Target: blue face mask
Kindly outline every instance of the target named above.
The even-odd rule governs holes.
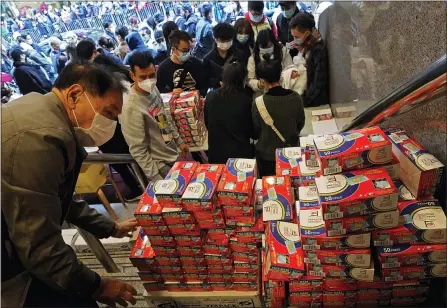
[[[261,22],[261,21],[263,17],[262,13],[261,15],[254,16],[256,15],[254,15],[250,12],[249,11],[249,16],[252,22],[253,21],[254,23],[258,23]]]
[[[249,35],[247,34],[237,34],[236,38],[239,42],[243,44],[247,42],[249,38]]]
[[[293,9],[285,10],[282,12],[285,18],[289,19],[290,18],[294,15],[295,11],[295,8],[291,8]]]
[[[189,51],[184,53],[183,52],[179,52],[181,53],[177,56],[179,60],[180,61],[184,63],[184,62],[188,61],[191,56],[191,54]]]

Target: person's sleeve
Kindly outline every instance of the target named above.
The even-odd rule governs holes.
[[[185,29],[185,20],[184,18],[180,18],[178,22],[179,22],[178,26],[179,30],[184,31]]]
[[[42,129],[43,130],[22,133],[9,142],[15,142],[14,155],[10,166],[2,166],[2,213],[6,222],[9,236],[16,252],[22,264],[27,271],[53,289],[64,294],[75,296],[91,296],[99,287],[101,280],[100,276],[91,270],[78,260],[74,251],[70,246],[66,245],[62,237],[60,224],[64,218],[59,193],[59,188],[69,163],[67,159],[74,147],[70,148],[62,140],[67,137],[60,130]],[[62,138],[57,137],[62,134]]]
[[[40,85],[31,75],[26,73],[21,70],[16,69],[14,72],[14,77],[17,84],[21,93],[25,95],[32,92],[36,92],[41,94],[45,94],[49,92],[44,89],[44,88],[40,86]]]
[[[205,126],[208,130],[208,120],[209,106],[211,98],[211,93],[213,92],[209,92],[206,96],[205,100],[204,111],[204,120]]]
[[[206,70],[205,66],[201,60],[197,59],[195,60],[198,60],[191,64],[194,66],[195,74],[194,78],[198,81],[197,86],[197,90],[199,90],[201,97],[205,97],[209,89],[208,78],[207,74],[202,73]]]
[[[282,52],[283,57],[282,64],[282,68],[284,69],[289,66],[293,64],[293,62],[292,57],[291,57],[289,52],[287,52],[287,48],[285,47],[283,47]]]
[[[259,112],[255,102],[255,100],[252,105],[252,111],[253,129],[253,139],[256,140],[259,138],[261,130],[261,120]]]
[[[255,137],[254,130],[254,122],[252,118],[252,112],[253,104],[254,104],[252,100],[248,99],[246,102],[246,107],[245,111],[248,116],[247,118],[248,120],[246,124],[247,126],[247,130],[251,139],[256,139]],[[246,96],[245,93],[244,96]]]
[[[82,200],[77,201],[73,200],[72,201],[70,208],[67,214],[66,220],[71,223],[91,233],[99,238],[107,238],[113,235],[115,228],[115,223],[110,219],[103,215],[99,213],[94,209],[90,208],[86,201]]]
[[[129,150],[132,156],[137,162],[144,172],[148,179],[153,180],[161,180],[163,179],[159,173],[159,170],[149,151],[150,145],[146,137],[146,127],[144,121],[143,116],[139,111],[131,109],[124,111],[121,115],[121,124],[123,135],[126,141],[129,146]]]
[[[255,65],[254,57],[252,56],[251,55],[248,61],[247,68],[248,86],[254,90],[255,91],[259,91],[258,82],[259,80],[256,78]]]
[[[125,65],[129,65],[130,52],[129,54],[128,52],[124,58],[123,63]]]
[[[309,86],[305,94],[305,98],[306,104],[311,104],[321,92],[327,86],[328,78],[328,64],[325,50],[320,50],[318,49],[313,51],[315,59],[314,60],[316,64],[314,68],[314,78],[311,83],[307,82]]]

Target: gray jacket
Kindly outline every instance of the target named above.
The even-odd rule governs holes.
[[[61,233],[61,226],[64,220],[74,224],[101,238],[108,237],[114,232],[115,223],[92,209],[83,201],[73,201],[73,193],[81,165],[86,156],[86,152],[77,140],[65,109],[56,95],[52,93],[45,94],[31,93],[2,106],[2,165],[1,193],[2,221],[2,306],[13,307],[22,306],[32,279],[39,279],[59,292],[69,295],[80,295],[89,296],[97,290],[101,278],[78,260],[72,248],[64,243]]]
[[[158,90],[155,87],[151,94],[146,95],[139,93],[132,87],[126,97],[125,95],[120,121],[123,134],[128,145],[130,153],[137,162],[149,180],[161,180],[160,170],[168,164],[175,162],[178,157],[177,145],[179,145],[183,142],[178,133],[177,128],[173,122],[169,112],[165,112],[162,99]]]

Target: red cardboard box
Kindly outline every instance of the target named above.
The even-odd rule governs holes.
[[[145,235],[144,231],[140,231],[140,232],[137,238],[134,246],[129,257],[132,264],[139,269],[145,266],[151,266],[155,264],[155,256],[153,248],[150,246],[149,237]]]
[[[161,276],[164,282],[165,281],[177,281],[186,280],[186,279],[185,275],[177,273],[164,273],[166,274],[162,274]]]
[[[310,166],[305,162],[303,156],[303,161],[302,159],[299,163],[299,185],[302,186],[315,186],[315,179],[317,175],[321,173],[321,169],[319,164],[313,165],[315,166]]]
[[[266,235],[267,239],[268,249],[266,260],[266,271],[268,279],[286,280],[294,278],[300,278],[304,273],[304,262],[303,251],[301,247],[299,232],[297,224],[279,221],[270,221],[268,225],[268,230]]]
[[[306,251],[304,261],[305,263],[318,264],[328,264],[349,266],[365,268],[369,268],[371,261],[371,253],[370,249],[348,249],[346,250],[324,250]]]
[[[216,239],[228,238],[235,235],[235,229],[223,228],[213,228],[207,230],[207,234],[209,238]]]
[[[229,252],[228,239],[224,239],[223,241],[214,241],[210,239],[206,239],[204,246],[203,244],[203,249],[205,254],[211,254],[228,256]]]
[[[316,183],[325,220],[364,215],[392,211],[397,208],[398,196],[398,192],[387,172],[382,167],[370,169],[358,170],[336,175],[317,177]]]
[[[224,206],[223,209],[225,217],[235,217],[240,216],[253,217],[254,215],[254,209],[253,205],[250,205],[246,206],[237,207],[231,206]]]
[[[149,239],[151,245],[156,246],[160,246],[175,247],[176,245],[174,241],[174,238],[170,236],[150,236]]]
[[[177,246],[181,247],[202,247],[202,238],[199,236],[175,236],[174,239]]]
[[[176,109],[191,107],[197,106],[200,98],[199,91],[195,90],[191,91],[187,91],[180,93],[179,97],[172,101],[171,102],[171,108]]]
[[[205,255],[204,257],[207,265],[208,267],[213,266],[231,266],[232,263],[230,258],[228,256],[218,255]]]
[[[258,285],[255,281],[255,283],[244,283],[236,282],[234,283],[233,284],[233,290],[236,291],[250,292],[251,291],[258,291]]]
[[[162,214],[163,219],[166,225],[181,224],[191,224],[195,223],[195,221],[194,216],[190,212],[183,210],[180,208],[165,208],[167,209],[163,209]]]
[[[253,213],[251,214],[240,216],[232,216],[234,217],[227,216],[225,217],[226,225],[229,227],[238,227],[236,226],[245,227],[249,227],[247,228],[254,226],[256,221],[254,216]]]
[[[441,177],[444,166],[440,161],[431,154],[426,151],[422,145],[410,137],[405,130],[394,128],[388,128],[385,132],[391,141],[393,146],[393,152],[400,162],[401,167],[400,178],[410,191],[418,200],[432,196]]]
[[[162,211],[162,206],[158,202],[154,192],[155,186],[154,182],[151,182],[148,186],[143,194],[137,207],[134,213],[134,215],[137,221],[138,225],[145,227],[152,226],[161,225],[165,225],[161,215]]]
[[[430,200],[428,201],[415,201],[399,202],[398,207],[401,215],[405,221],[403,225],[395,228],[383,230],[379,230],[372,233],[373,241],[374,246],[389,246],[397,244],[411,244],[420,243],[441,244],[447,242],[447,235],[446,231],[447,225],[446,221],[447,219],[437,200]]]
[[[193,211],[194,215],[197,221],[210,220],[219,220],[223,219],[224,216],[223,215],[220,207],[218,206],[217,206],[213,209],[207,210],[199,209],[201,210],[193,209]]]
[[[170,231],[171,234],[175,236],[196,236],[200,235],[200,231],[197,225],[195,224],[176,224],[174,225],[169,225],[168,227]]]
[[[294,216],[294,211],[293,207],[294,203],[294,195],[291,186],[290,178],[286,176],[277,177],[272,176],[268,177],[263,177],[263,221],[274,221],[278,220],[289,221],[293,220]]]
[[[206,264],[205,260],[203,256],[182,256],[180,260],[182,267],[187,266],[206,266]]]
[[[237,273],[243,273],[252,274],[257,273],[258,269],[258,264],[256,263],[238,262],[234,262],[234,272]]]
[[[214,220],[199,220],[197,223],[200,229],[209,229],[224,228],[226,227],[224,219],[218,219]]]
[[[156,259],[159,266],[181,266],[180,261],[178,257],[162,256],[157,256]]]
[[[359,281],[363,281],[372,282],[374,278],[374,267],[372,263],[369,269],[346,266],[328,265],[324,264],[320,265],[311,264],[307,264],[307,274],[312,276],[316,276],[330,278],[344,279],[348,278],[352,278]]]
[[[290,176],[291,180],[292,187],[298,187],[300,183],[299,168],[298,164],[302,159],[301,147],[290,147],[288,148],[280,148],[275,150],[276,158],[276,176]]]
[[[170,236],[170,233],[168,227],[164,225],[159,225],[161,226],[155,226],[143,227],[143,229],[146,235],[151,236]]]
[[[312,208],[316,207],[320,207],[318,191],[316,186],[302,186],[298,188],[299,204],[300,209]]]
[[[293,305],[297,303],[315,303],[322,302],[323,299],[322,292],[316,291],[295,291],[297,292],[292,292],[290,295],[290,303]]]
[[[366,128],[355,130],[339,134],[334,134],[318,136],[314,138],[315,152],[320,162],[323,175],[327,175],[339,173],[350,170],[367,168],[376,165],[383,165],[392,161],[392,150],[390,141],[379,127],[374,126]]]
[[[229,274],[233,272],[233,266],[232,268],[231,263],[230,261],[230,265],[226,265],[210,264],[207,265],[208,271],[208,273],[213,274]]]
[[[400,198],[398,200],[399,202],[404,201],[412,201],[417,199],[411,194],[411,193],[401,180],[394,180],[394,183],[399,193],[398,197]]]
[[[399,281],[410,279],[421,279],[430,278],[447,277],[447,266],[444,262],[444,264],[440,264],[421,266],[404,266],[399,268],[395,268],[381,269],[382,276],[386,282]]]
[[[398,298],[394,298],[390,300],[390,306],[394,307],[398,306],[409,307],[413,307],[418,306],[426,301],[426,298],[424,297],[402,297]]]
[[[140,278],[143,282],[158,281],[159,281],[162,279],[160,274],[153,272],[149,272],[139,271],[138,274]]]
[[[257,176],[256,159],[246,159],[230,158],[226,165],[217,189],[219,204],[229,206],[237,206],[250,204],[254,185]]]
[[[157,246],[152,246],[156,256],[178,256],[178,253],[175,247]]]
[[[233,261],[242,262],[257,262],[257,255],[254,255],[249,253],[235,252],[231,252],[231,258]]]
[[[357,292],[356,290],[353,290],[349,291],[323,291],[323,301],[325,302],[340,301],[357,301]]]
[[[247,275],[247,273],[232,273],[230,276],[231,281],[235,282],[236,283],[257,283],[258,278],[257,275]]]
[[[357,296],[358,300],[367,300],[371,299],[372,300],[387,299],[391,299],[392,295],[392,290],[391,288],[387,289],[373,288],[369,288],[367,289],[358,289],[357,292]]]
[[[293,280],[289,282],[289,292],[306,291],[320,291],[321,293],[323,286],[323,281],[321,277],[303,276],[301,280]]]
[[[230,240],[229,247],[232,252],[238,252],[252,254],[257,254],[258,249],[257,248],[256,243],[252,243],[238,242],[236,238],[231,238]]]
[[[182,266],[183,272],[184,272],[186,276],[186,274],[206,274],[208,273],[207,268],[206,266],[201,266],[193,265],[191,266]]]
[[[182,199],[185,209],[192,211],[196,211],[203,208],[206,209],[213,209],[216,201],[215,193],[217,188],[218,183],[224,169],[224,165],[216,164],[215,165],[209,164],[199,165],[194,175],[183,194]]]
[[[401,286],[393,287],[392,292],[392,296],[393,298],[398,297],[426,297],[428,294],[429,290],[429,286],[425,286],[414,285],[410,286]]]
[[[392,247],[378,247],[377,251],[381,268],[391,268],[412,265],[426,265],[440,263],[446,263],[447,259],[446,250],[447,252],[447,244],[423,245],[415,245],[405,244],[403,245],[396,245]]]
[[[178,255],[181,257],[188,256],[202,256],[204,255],[202,247],[184,246],[177,246]]]
[[[259,242],[262,240],[262,236],[264,233],[264,226],[263,222],[262,215],[257,216],[259,217],[255,217],[255,223],[253,226],[249,227],[245,227],[237,226],[236,228],[236,232],[234,236],[238,243],[254,243]]]
[[[181,199],[182,196],[185,191],[199,164],[200,163],[194,162],[176,162],[171,169],[165,179],[157,182],[155,195],[159,203],[165,208],[176,208],[182,206]]]

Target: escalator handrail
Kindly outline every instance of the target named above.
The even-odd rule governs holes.
[[[396,102],[404,98],[420,88],[434,80],[447,72],[446,58],[446,53],[425,70],[415,75],[409,80],[397,88],[388,95],[366,110],[355,118],[348,124],[342,128],[341,132],[345,132],[349,130],[366,126],[376,116]]]
[[[108,154],[102,153],[89,153],[87,157],[83,162],[85,164],[135,164],[136,162],[133,157],[129,154],[116,154],[106,153]]]

